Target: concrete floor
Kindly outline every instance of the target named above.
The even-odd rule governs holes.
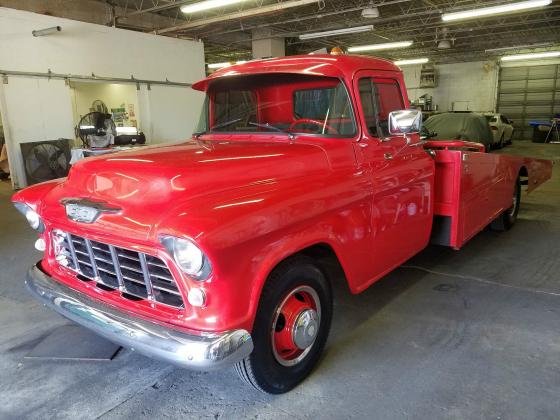
[[[11,192],[5,182],[0,187],[0,418],[139,418],[143,417],[276,418],[419,418],[423,419],[456,418],[558,419],[560,412],[560,170],[556,168],[553,180],[529,196],[524,193],[520,217],[514,229],[506,233],[482,232],[459,252],[433,245],[359,296],[352,296],[337,289],[334,324],[324,359],[310,378],[288,395],[272,396],[257,393],[240,383],[232,369],[214,373],[196,373],[178,369],[122,350],[112,362],[50,362],[23,359],[36,342],[66,321],[29,298],[23,286],[24,271],[41,256],[33,250],[34,235],[8,202]],[[560,145],[539,145],[520,141],[504,152],[560,159]]]

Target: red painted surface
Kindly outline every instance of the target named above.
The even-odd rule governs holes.
[[[17,193],[12,200],[30,204],[42,217],[46,226],[45,238],[56,227],[84,237],[158,256],[168,264],[185,299],[191,287],[202,287],[207,294],[206,307],[177,309],[147,302],[126,300],[116,292],[100,290],[92,284],[77,280],[75,274],[55,263],[49,240],[42,266],[53,277],[85,293],[140,316],[181,327],[210,331],[221,331],[239,328],[251,330],[262,287],[272,269],[282,260],[307,247],[319,244],[331,247],[340,261],[352,292],[358,293],[426,246],[429,242],[434,214],[453,217],[451,246],[458,248],[510,205],[515,180],[522,167],[527,168],[531,188],[550,178],[551,162],[474,152],[479,145],[453,141],[443,147],[441,142],[424,145],[434,149],[435,157],[426,152],[417,135],[411,135],[408,141],[401,136],[380,139],[368,134],[366,118],[359,99],[358,79],[369,77],[380,83],[396,83],[400,91],[399,103],[408,104],[402,73],[388,61],[362,57],[336,56],[304,56],[253,62],[224,69],[194,85],[195,89],[206,89],[214,83],[237,77],[266,73],[315,75],[309,86],[321,82],[321,77],[338,77],[346,85],[357,122],[356,135],[346,138],[325,137],[318,135],[298,135],[292,141],[283,133],[238,134],[234,133],[212,133],[175,145],[152,147],[84,160],[74,165],[68,178],[31,187]],[[205,252],[212,264],[212,274],[206,282],[198,284],[180,271],[159,241],[160,234],[191,238]],[[120,214],[103,214],[94,224],[81,224],[68,219],[59,200],[69,197],[88,198],[105,201],[123,209]],[[264,100],[282,102],[291,99],[290,83],[284,83],[279,90],[264,85],[258,92]],[[267,117],[292,118],[291,108],[279,106]],[[301,80],[293,83],[301,88]]]
[[[505,210],[511,206],[515,183],[523,167],[527,172],[529,186],[528,190],[531,191],[543,182],[550,178],[552,166],[550,161],[503,155],[474,152],[472,144],[462,148],[454,140],[452,148],[445,146],[434,149],[432,144],[441,142],[428,142],[425,147],[435,151],[436,172],[435,177],[435,193],[434,214],[451,217],[450,245],[457,250]]]

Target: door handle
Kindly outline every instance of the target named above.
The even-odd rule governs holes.
[[[393,155],[390,153],[386,152],[385,154],[384,152],[384,158],[385,160],[389,160],[393,159]]]

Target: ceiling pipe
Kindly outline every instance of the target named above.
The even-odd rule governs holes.
[[[314,3],[317,3],[317,0],[294,0],[281,3],[274,4],[266,6],[258,7],[242,11],[204,19],[197,20],[179,25],[161,29],[154,32],[157,34],[161,34],[178,31],[215,23],[230,20],[243,18],[263,14],[270,13],[290,8],[303,6]]]

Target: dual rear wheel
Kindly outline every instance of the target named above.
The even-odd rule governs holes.
[[[490,224],[490,229],[497,231],[505,231],[510,229],[515,223],[517,219],[521,200],[521,181],[519,177],[518,177],[514,187],[512,198],[512,205]]]

